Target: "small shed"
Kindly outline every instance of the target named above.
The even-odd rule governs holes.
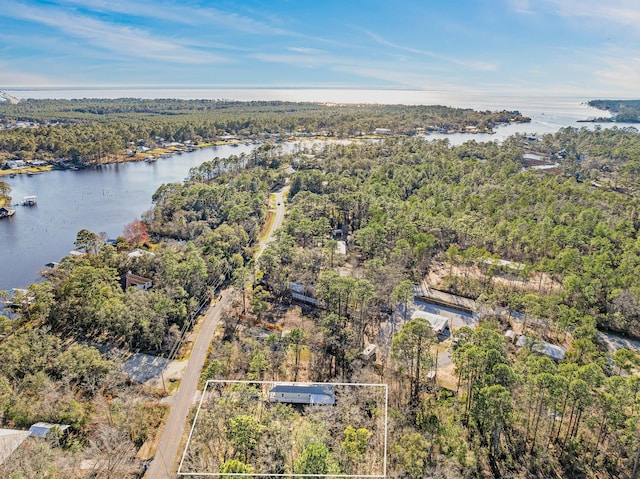
[[[369,344],[363,351],[362,353],[361,353],[364,360],[368,361],[374,358],[376,354],[377,346],[374,344]]]
[[[329,385],[287,384],[278,384],[269,389],[269,402],[275,402],[293,404],[300,404],[335,405],[335,393],[333,387]]]
[[[31,437],[47,438],[49,434],[53,431],[57,430],[64,435],[67,433],[70,427],[69,425],[47,423],[43,422],[39,422],[34,424],[30,427],[29,432]]]
[[[306,288],[304,284],[299,282],[295,282],[293,283],[286,283],[291,291],[297,293],[302,294],[304,293]]]

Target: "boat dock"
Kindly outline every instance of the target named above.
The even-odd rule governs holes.
[[[15,214],[15,210],[6,207],[2,207],[1,209],[0,207],[0,219],[5,218],[7,218],[12,216]]]
[[[23,197],[22,204],[24,206],[33,206],[37,205],[37,196],[33,195],[29,196],[27,196]]]

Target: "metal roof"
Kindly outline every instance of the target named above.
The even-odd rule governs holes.
[[[412,315],[411,319],[419,318],[426,319],[430,324],[433,330],[437,334],[439,334],[445,330],[448,325],[449,320],[450,319],[444,316],[435,314],[420,310],[416,310]]]
[[[328,385],[290,385],[278,384],[271,388],[269,392],[272,393],[287,393],[310,394],[334,396],[334,391],[332,386]]]
[[[29,430],[30,436],[35,437],[46,438],[49,431],[55,427],[57,427],[60,431],[64,432],[66,430],[70,427],[69,425],[55,424],[47,423],[43,422],[39,422],[32,425]]]
[[[546,355],[555,360],[561,360],[565,358],[566,348],[560,346],[554,345],[542,340],[533,342],[532,346],[532,350],[538,353]],[[525,335],[521,335],[518,340],[516,344],[517,347],[522,347],[529,342],[528,341]]]

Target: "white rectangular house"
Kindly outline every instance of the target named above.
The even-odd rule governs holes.
[[[275,402],[293,404],[300,404],[335,405],[335,393],[333,387],[329,385],[287,384],[277,384],[269,390],[269,402]]]

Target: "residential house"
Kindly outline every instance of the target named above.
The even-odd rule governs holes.
[[[127,255],[130,258],[139,258],[144,256],[155,257],[155,254],[151,252],[137,248],[133,250],[128,252]]]
[[[26,167],[26,163],[22,160],[11,160],[7,162],[7,166],[11,169],[17,169],[24,168]]]
[[[449,318],[439,315],[419,310],[413,313],[411,319],[420,318],[426,319],[430,324],[439,341],[446,339],[449,335]]]
[[[522,347],[526,345],[530,346],[532,351],[537,353],[546,355],[555,361],[559,361],[564,359],[567,350],[563,347],[551,344],[542,340],[530,340],[525,335],[521,335],[516,343],[516,347]]]
[[[122,276],[121,281],[124,290],[126,290],[132,286],[145,291],[149,289],[153,286],[152,280],[141,276],[136,275],[130,272]]]
[[[269,389],[269,402],[275,402],[293,404],[298,404],[335,405],[335,394],[333,386],[324,384],[317,385],[301,384],[278,384]]]

